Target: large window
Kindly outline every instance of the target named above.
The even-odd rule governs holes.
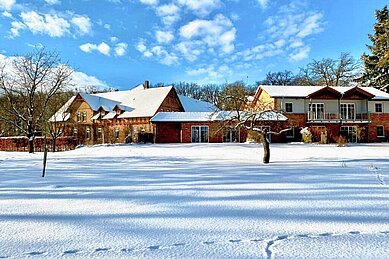
[[[114,131],[114,135],[115,139],[119,139],[119,131],[120,133],[119,128],[115,128]]]
[[[378,113],[382,113],[383,111],[383,104],[381,103],[375,103],[375,112]]]
[[[77,112],[77,122],[81,122],[81,112]]]
[[[223,142],[239,142],[239,129],[233,128],[227,128],[223,130]]]
[[[342,103],[341,105],[340,103],[341,117],[342,119],[353,120],[355,119],[355,104],[353,103]]]
[[[292,111],[293,113],[293,103],[285,103],[285,112],[291,113]]]
[[[324,119],[325,108],[323,103],[311,103],[309,104],[310,118],[308,119]]]
[[[191,131],[191,138],[192,142],[197,143],[209,142],[209,127],[207,126],[192,126]]]
[[[384,126],[377,126],[376,130],[377,128],[377,137],[385,137]]]
[[[97,131],[97,139],[101,139],[102,137],[102,128],[98,128]]]
[[[85,139],[89,140],[91,136],[91,133],[90,128],[87,128],[86,130]]]
[[[84,112],[82,114],[82,122],[86,122],[87,114],[88,113]]]

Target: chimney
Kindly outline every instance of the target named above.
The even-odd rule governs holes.
[[[144,87],[144,89],[149,89],[149,82],[150,81],[146,80],[143,85]]]

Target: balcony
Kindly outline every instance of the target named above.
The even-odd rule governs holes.
[[[312,112],[308,112],[307,115],[307,122],[316,123],[365,123],[369,123],[371,122],[369,113],[361,113],[349,114],[351,113],[345,114],[334,113]]]

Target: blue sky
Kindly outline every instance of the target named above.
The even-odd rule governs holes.
[[[324,0],[320,1],[298,0],[293,1],[279,0],[95,0],[36,0],[32,1],[12,0],[0,0],[0,59],[6,59],[12,56],[29,53],[34,46],[44,45],[47,49],[58,51],[62,59],[67,62],[77,71],[74,75],[76,82],[81,85],[108,86],[121,89],[128,89],[148,79],[153,83],[163,82],[167,84],[180,81],[188,81],[201,83],[222,83],[243,80],[249,83],[261,80],[268,71],[291,70],[295,72],[311,60],[328,57],[335,58],[342,52],[349,52],[357,59],[366,49],[365,45],[369,43],[367,34],[372,32],[375,19],[373,10],[381,8],[387,3],[382,0]]]

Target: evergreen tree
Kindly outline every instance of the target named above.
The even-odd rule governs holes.
[[[380,10],[376,10],[376,13],[375,13],[377,21],[374,27],[374,34],[369,36],[370,41],[371,39],[372,45],[367,46],[371,53],[370,55],[365,53],[361,56],[364,63],[365,69],[364,73],[360,81],[361,81],[363,85],[375,87],[387,92],[389,92],[389,14],[388,7],[386,6]]]

